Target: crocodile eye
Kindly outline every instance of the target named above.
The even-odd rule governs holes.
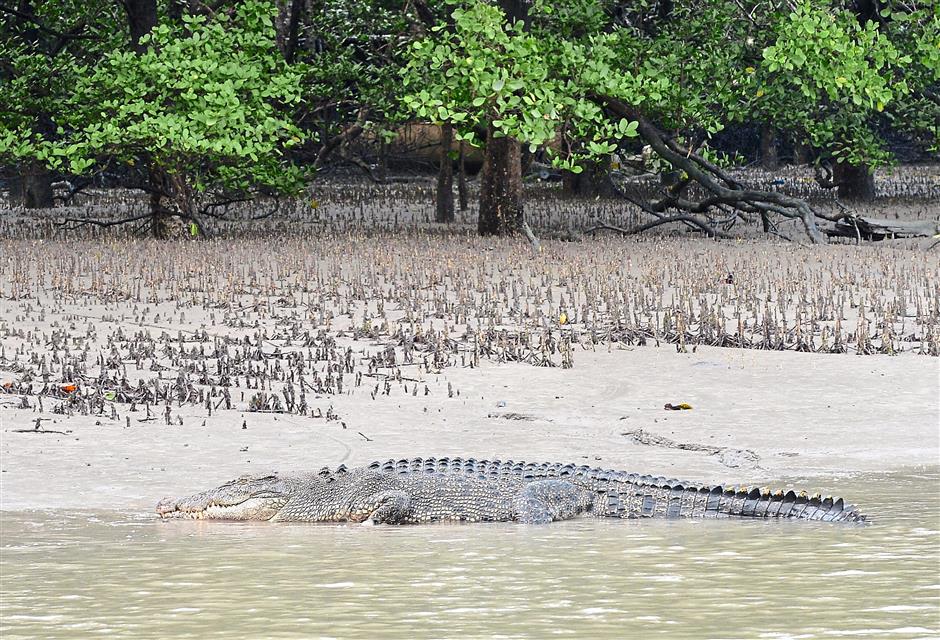
[[[230,480],[219,486],[221,487],[230,487],[244,484],[248,481],[248,476],[240,476],[240,477]]]
[[[229,482],[222,486],[245,485],[254,482],[275,481],[278,479],[277,475],[259,475],[245,474]]]

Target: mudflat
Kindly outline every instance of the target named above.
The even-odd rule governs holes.
[[[394,457],[437,456],[566,461],[708,482],[779,482],[816,477],[898,470],[937,463],[940,456],[940,361],[933,355],[940,345],[938,262],[921,248],[854,246],[807,248],[771,241],[708,243],[680,238],[608,239],[575,243],[547,240],[537,255],[519,240],[485,240],[455,233],[415,233],[219,239],[211,242],[163,242],[127,239],[3,240],[0,280],[0,413],[2,509],[67,508],[150,510],[158,498],[202,488],[249,471],[294,471]]]

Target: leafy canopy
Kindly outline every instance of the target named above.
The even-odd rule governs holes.
[[[769,118],[780,127],[801,131],[811,144],[853,164],[879,164],[890,158],[872,125],[873,119],[899,97],[911,92],[902,75],[902,68],[912,62],[911,56],[903,55],[874,21],[861,25],[855,15],[847,11],[833,12],[805,0],[775,24],[775,40],[762,51],[762,58],[747,87],[754,92],[753,111]]]
[[[126,37],[117,26],[122,18],[115,4],[106,0],[58,0],[57,2],[21,3],[20,8],[30,10],[4,16],[0,24],[0,140],[0,163],[17,164],[48,152],[49,141],[57,138],[55,121],[79,79],[80,69],[126,43]]]
[[[565,139],[583,140],[584,148],[569,149],[566,155],[558,157],[556,164],[579,171],[575,160],[592,155],[610,153],[616,148],[615,140],[636,135],[636,123],[609,120],[599,105],[588,96],[590,88],[570,72],[573,61],[586,59],[585,43],[567,40],[553,41],[524,30],[521,23],[507,24],[503,12],[497,7],[483,3],[473,3],[452,11],[453,26],[437,25],[429,36],[410,44],[408,61],[402,73],[405,92],[402,103],[419,118],[456,126],[458,139],[479,143],[474,127],[491,125],[495,136],[509,136],[529,144],[532,150],[555,140],[561,131],[566,132]]]
[[[276,46],[272,2],[248,0],[229,13],[219,13],[210,19],[203,15],[183,15],[181,23],[162,22],[144,39],[149,48],[139,56],[128,50],[113,50],[94,65],[79,66],[69,101],[54,117],[59,139],[53,142],[34,134],[27,150],[53,168],[80,175],[111,162],[156,164],[172,175],[180,176],[198,192],[214,189],[238,193],[259,186],[290,191],[302,184],[303,172],[285,160],[284,149],[302,141],[303,134],[292,121],[290,109],[301,101],[302,66],[286,64]]]
[[[564,156],[563,166],[611,152],[635,132],[635,125],[608,117],[603,109],[604,97],[617,98],[679,138],[701,144],[711,135],[734,122],[766,122],[819,149],[822,158],[833,157],[872,166],[891,161],[879,129],[919,110],[913,126],[936,144],[938,122],[937,85],[940,68],[940,2],[886,13],[887,21],[862,23],[853,12],[820,0],[799,0],[795,3],[676,1],[666,15],[657,15],[649,3],[631,4],[629,16],[603,0],[562,0],[552,3],[537,1],[531,6],[529,30],[508,23],[499,8],[479,1],[456,5],[450,24],[444,22],[410,46],[405,68],[403,105],[417,118],[457,125],[464,139],[473,139],[473,127],[490,124],[499,135],[512,136],[535,147],[551,143]]]

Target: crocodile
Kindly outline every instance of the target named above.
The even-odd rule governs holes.
[[[155,509],[161,517],[224,520],[256,520],[290,522],[354,522],[366,524],[418,524],[436,522],[517,522],[536,525],[586,515],[616,518],[762,518],[862,522],[867,518],[841,498],[810,496],[803,492],[742,486],[708,485],[583,465],[452,458],[413,458],[382,461],[351,469],[344,465],[299,475],[246,475],[212,489],[181,498],[165,498]]]

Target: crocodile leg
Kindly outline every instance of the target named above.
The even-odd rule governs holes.
[[[371,508],[371,512],[362,523],[367,525],[384,524],[400,524],[406,521],[410,511],[411,503],[409,496],[403,491],[386,491],[369,497],[366,501],[366,512]]]
[[[558,520],[571,519],[591,509],[593,505],[593,493],[564,480],[541,480],[526,484],[519,492],[514,501],[514,514],[517,521],[526,524],[545,524]]]

